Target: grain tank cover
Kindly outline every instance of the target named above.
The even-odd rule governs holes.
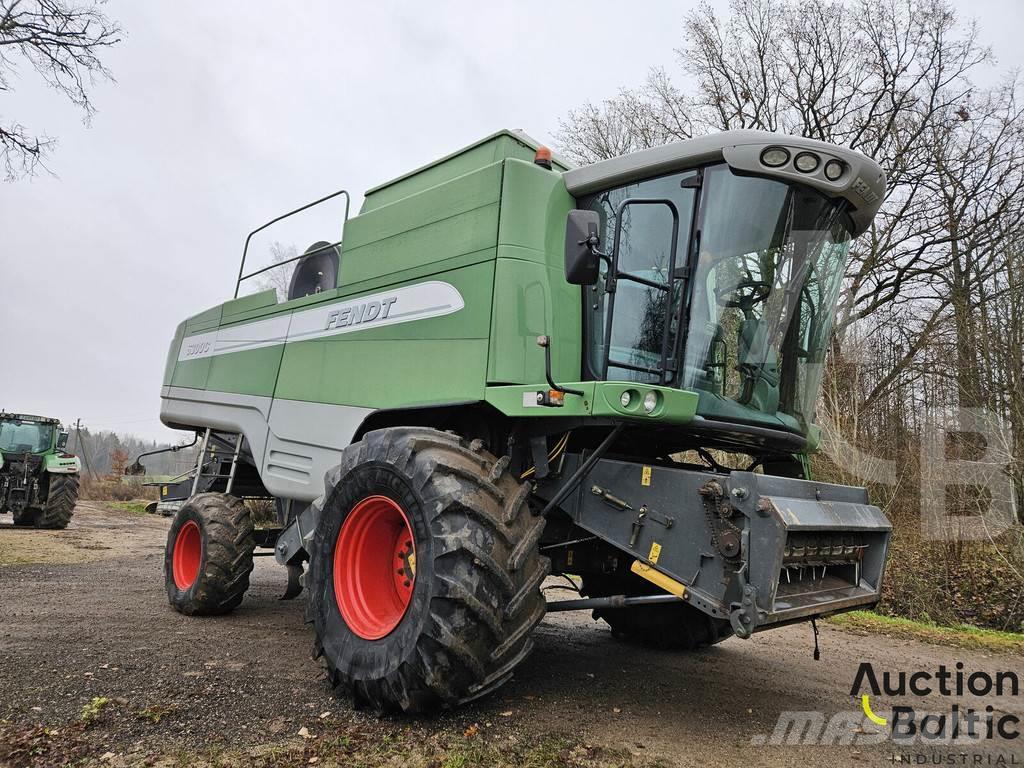
[[[370,189],[366,192],[361,214],[415,194],[506,158],[515,158],[532,162],[540,143],[520,130],[504,129],[426,165]],[[553,170],[564,171],[569,165],[556,155],[552,158]]]

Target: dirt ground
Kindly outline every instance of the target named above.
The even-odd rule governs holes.
[[[486,700],[434,718],[376,718],[331,695],[318,662],[310,659],[311,631],[303,622],[304,599],[279,602],[286,575],[270,558],[258,558],[246,602],[229,617],[190,619],[170,610],[163,590],[162,561],[168,519],[112,511],[95,502],[80,502],[69,530],[61,532],[14,529],[5,515],[0,526],[0,764],[55,765],[83,761],[102,765],[293,764],[470,766],[500,763],[532,765],[883,765],[942,756],[947,765],[1024,765],[1024,738],[990,741],[981,746],[893,748],[892,743],[819,746],[772,745],[770,738],[783,711],[821,711],[826,718],[861,706],[849,693],[859,664],[867,660],[878,672],[930,670],[963,662],[966,671],[1013,672],[1024,678],[1024,659],[960,650],[823,627],[820,662],[813,661],[811,627],[802,625],[764,633],[749,641],[731,639],[711,649],[691,654],[657,651],[620,643],[587,613],[549,615],[537,632],[537,649],[508,686]],[[1024,715],[1022,696],[948,698],[935,694],[912,702],[919,711],[949,712],[952,704]],[[874,705],[877,712],[910,700],[882,696]]]

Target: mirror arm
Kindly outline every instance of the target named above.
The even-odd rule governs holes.
[[[601,239],[595,234],[583,240],[578,241],[578,245],[586,246],[593,255],[605,261],[605,262],[611,269],[612,259],[611,255],[597,249]]]
[[[582,391],[563,387],[554,382],[552,374],[551,362],[550,339],[547,335],[542,335],[537,337],[537,344],[544,349],[545,359],[545,372],[547,383],[551,389],[564,394],[572,394],[582,397],[586,394]]]

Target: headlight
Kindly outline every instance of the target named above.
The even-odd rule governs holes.
[[[624,391],[620,397],[620,403],[623,408],[628,408],[632,401],[632,396],[630,391]]]
[[[826,164],[824,170],[824,174],[829,181],[836,181],[842,176],[845,170],[845,165],[841,161],[835,160],[829,160]]]
[[[808,152],[804,152],[797,155],[794,162],[795,167],[801,172],[806,173],[810,173],[816,170],[820,164],[820,160],[818,156]]]
[[[762,163],[769,167],[779,167],[786,164],[789,160],[790,154],[786,149],[779,147],[769,147],[763,151],[760,158]]]
[[[658,404],[658,396],[656,392],[651,391],[644,396],[643,405],[645,412],[649,414],[653,413]]]

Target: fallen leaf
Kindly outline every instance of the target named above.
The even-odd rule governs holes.
[[[476,724],[472,724],[464,732],[464,737],[468,739],[468,738],[472,738],[478,734],[479,728]]]
[[[621,709],[617,707],[615,707],[612,709],[613,713],[617,714],[621,713]]]
[[[99,759],[102,761],[109,761],[115,756],[113,752],[108,751],[101,755]]]
[[[511,711],[500,712],[500,716],[505,717],[511,717],[514,713]]]
[[[322,713],[319,716],[320,719],[324,719],[328,718],[331,714],[331,712],[330,711],[326,711]]]
[[[308,729],[304,726],[299,729],[298,734],[301,737],[305,739],[311,739],[312,737]]]

